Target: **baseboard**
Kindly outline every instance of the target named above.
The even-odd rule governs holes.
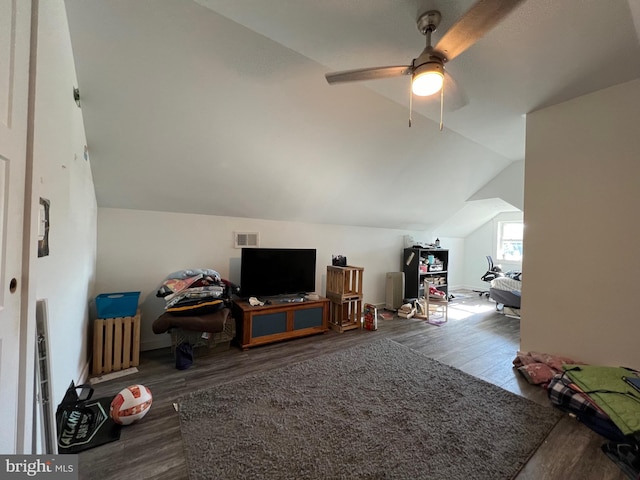
[[[449,287],[449,291],[456,290],[460,290],[481,291],[488,291],[489,289],[489,284],[483,284],[481,285],[461,285],[453,286]]]
[[[135,366],[127,369],[116,371],[106,374],[99,375],[91,378],[89,382],[93,385],[110,380],[123,377],[127,375],[133,374],[138,372],[138,370]]]

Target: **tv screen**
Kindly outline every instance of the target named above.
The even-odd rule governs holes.
[[[241,255],[241,269],[240,290],[242,297],[250,297],[273,296],[291,294],[303,294],[315,291],[316,265],[316,249],[258,248],[243,248]]]

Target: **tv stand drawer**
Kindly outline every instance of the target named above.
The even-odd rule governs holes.
[[[251,318],[251,337],[256,338],[264,336],[280,334],[287,331],[287,316],[286,312],[274,313],[254,314]]]
[[[328,310],[329,300],[321,296],[319,300],[307,300],[300,302],[273,305],[253,306],[244,301],[235,301],[233,308],[234,314],[237,324],[237,334],[236,339],[243,350],[256,346],[325,332],[328,330]]]

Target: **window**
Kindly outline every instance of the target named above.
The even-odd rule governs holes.
[[[521,261],[523,253],[523,223],[520,221],[503,221],[498,223],[498,229],[497,256],[498,260],[502,260]]]

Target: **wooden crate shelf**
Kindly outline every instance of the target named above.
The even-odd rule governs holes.
[[[330,304],[330,319],[329,324],[330,328],[341,333],[349,330],[362,328],[361,318],[362,316],[362,300],[354,300],[340,303],[332,302]]]
[[[133,317],[124,317],[94,320],[93,349],[93,362],[92,375],[99,375],[125,369],[139,365],[140,345],[140,313]]]
[[[363,272],[364,268],[352,266],[341,267],[337,266],[327,266],[327,276],[326,295],[332,302],[341,303],[349,301],[362,299],[362,294]]]
[[[327,266],[327,274],[326,295],[330,302],[329,327],[341,333],[349,330],[362,328],[362,322],[363,274],[364,268],[353,266],[339,267],[341,266]]]

